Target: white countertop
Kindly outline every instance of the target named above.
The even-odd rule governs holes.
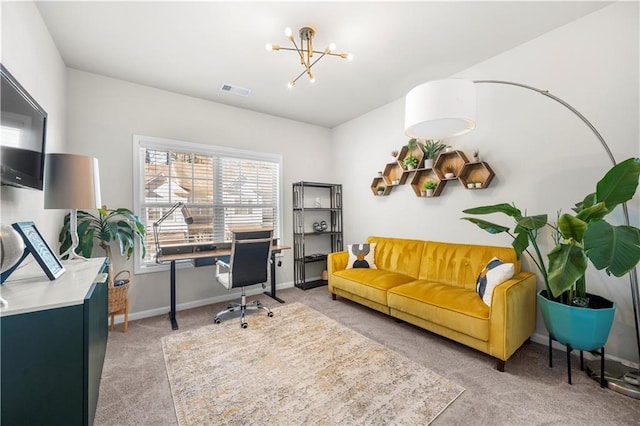
[[[71,261],[61,262],[66,270],[62,275],[55,280],[51,281],[33,257],[29,256],[24,261],[29,263],[17,269],[4,284],[0,286],[0,296],[9,303],[0,307],[0,317],[55,308],[82,304],[93,282],[105,282],[107,274],[98,275],[105,258],[94,258],[87,260],[76,259]]]

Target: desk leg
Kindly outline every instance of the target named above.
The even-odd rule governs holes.
[[[266,292],[265,290],[264,294],[272,298],[280,303],[285,303],[285,301],[281,299],[276,296],[276,260],[275,255],[276,254],[272,253],[271,258],[271,292]]]
[[[171,261],[170,266],[170,293],[171,303],[169,319],[170,319],[172,326],[172,330],[177,330],[178,326],[176,318],[176,290],[175,286],[176,280],[176,270],[175,261]]]

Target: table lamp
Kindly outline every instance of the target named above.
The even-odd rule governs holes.
[[[92,157],[72,154],[55,153],[46,155],[45,162],[44,195],[44,209],[70,209],[70,229],[72,244],[66,252],[61,254],[61,258],[67,255],[69,260],[75,258],[86,259],[75,252],[79,242],[77,230],[77,209],[95,209],[100,208],[101,202],[98,160]]]

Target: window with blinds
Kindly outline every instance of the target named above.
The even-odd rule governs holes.
[[[147,229],[147,257],[141,261],[137,260],[136,265],[141,270],[155,265],[156,241],[162,246],[198,242],[222,242],[231,240],[231,230],[235,227],[264,227],[273,228],[275,237],[280,237],[280,194],[281,156],[205,145],[140,136],[135,136],[134,144],[135,189],[137,214]],[[161,223],[154,234],[154,223],[163,219]],[[193,219],[186,222],[185,215]],[[187,208],[182,208],[180,202]]]

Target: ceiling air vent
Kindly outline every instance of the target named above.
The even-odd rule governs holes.
[[[236,95],[245,97],[249,95],[250,93],[250,89],[245,88],[237,86],[230,84],[222,84],[220,88],[221,93],[222,92],[231,93]]]

